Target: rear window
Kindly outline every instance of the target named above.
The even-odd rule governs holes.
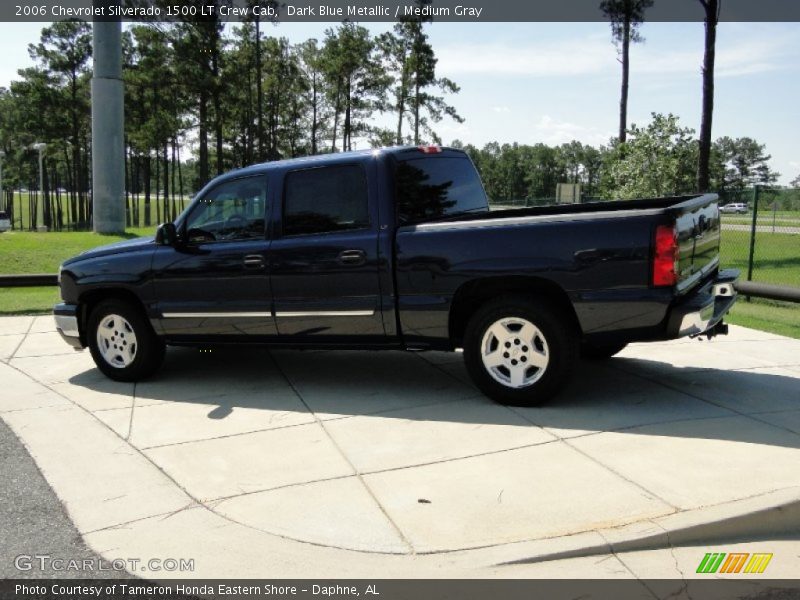
[[[363,169],[356,165],[345,165],[310,169],[291,172],[286,176],[283,224],[283,234],[288,236],[295,235],[305,235],[364,228],[369,226],[367,182]]]
[[[0,220],[4,220],[8,219],[8,216],[6,212],[0,211]]]
[[[428,220],[455,214],[487,210],[487,199],[478,175],[470,160],[466,157],[427,157],[396,162],[395,170],[395,187],[398,222],[402,224]]]

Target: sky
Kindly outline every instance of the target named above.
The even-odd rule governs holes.
[[[462,89],[448,100],[466,120],[461,124],[445,120],[435,128],[446,144],[455,139],[481,147],[489,141],[558,144],[575,139],[593,145],[605,144],[617,131],[621,68],[608,23],[435,23],[426,28],[439,61],[438,73],[455,81]],[[782,174],[778,183],[787,184],[800,173],[800,23],[721,23],[718,30],[715,104],[713,137],[751,137],[766,145],[771,167]],[[646,41],[632,48],[629,123],[647,125],[652,112],[677,114],[682,125],[699,130],[704,29],[702,23],[645,23],[640,31]],[[32,65],[26,45],[37,40],[43,23],[0,23],[0,86],[7,86],[19,69]],[[325,29],[335,23],[281,23],[268,32],[298,42],[312,37],[323,38]],[[374,34],[389,29],[392,24],[366,24]]]

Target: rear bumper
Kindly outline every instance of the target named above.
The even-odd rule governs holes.
[[[84,348],[80,335],[77,305],[61,303],[55,306],[53,312],[57,331],[61,335],[62,339],[75,349],[80,350]]]
[[[668,317],[667,338],[671,339],[688,336],[697,336],[711,331],[719,324],[738,298],[735,286],[739,276],[739,271],[734,269],[728,269],[719,272],[716,278],[709,281],[703,286],[694,291],[671,309]]]

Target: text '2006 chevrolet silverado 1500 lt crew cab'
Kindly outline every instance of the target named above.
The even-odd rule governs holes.
[[[93,249],[65,262],[59,271],[62,302],[54,310],[58,331],[75,348],[89,347],[97,367],[112,379],[130,381],[151,376],[161,364],[167,345],[257,344],[296,347],[463,351],[468,371],[478,387],[491,398],[508,404],[535,405],[552,396],[567,382],[579,356],[607,359],[629,343],[726,332],[722,319],[735,300],[736,271],[719,269],[720,221],[716,195],[705,195],[489,211],[486,194],[472,161],[460,150],[421,146],[336,154],[260,164],[223,175],[209,183],[174,223],[161,224],[154,238],[132,240]]]

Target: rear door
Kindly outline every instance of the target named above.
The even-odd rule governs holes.
[[[292,169],[283,176],[279,218],[275,219],[272,245],[270,249],[270,275],[277,329],[281,337],[290,336],[301,342],[322,343],[357,342],[368,343],[385,341],[380,302],[377,203],[369,201],[376,196],[376,177],[374,161]]]

